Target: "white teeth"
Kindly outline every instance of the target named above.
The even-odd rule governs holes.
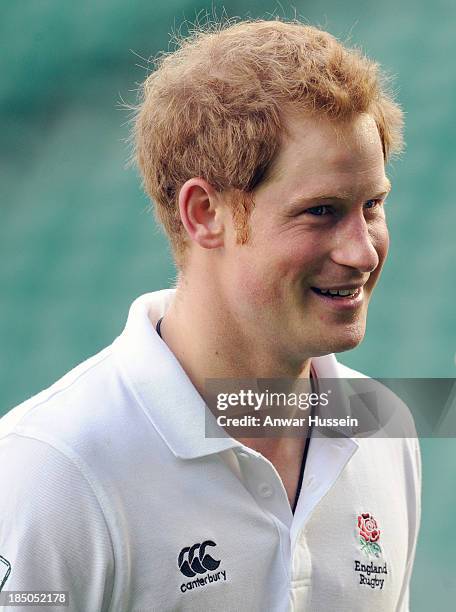
[[[354,289],[344,289],[338,290],[326,289],[322,289],[318,290],[323,294],[325,294],[329,293],[329,294],[334,296],[338,295],[342,297],[345,297],[350,295],[354,295],[359,290],[356,288]]]

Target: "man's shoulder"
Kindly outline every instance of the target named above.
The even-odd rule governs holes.
[[[103,440],[112,439],[119,436],[126,420],[125,416],[134,401],[128,386],[124,384],[116,364],[111,345],[72,369],[48,388],[42,391],[9,411],[0,421],[0,440],[14,435],[43,441],[68,456],[76,452],[81,455],[94,453]],[[134,420],[134,409],[130,417]]]
[[[28,417],[37,407],[59,401],[65,396],[65,392],[72,389],[78,381],[86,382],[88,373],[109,357],[110,351],[108,346],[106,349],[82,362],[70,370],[48,387],[37,393],[11,409],[0,419],[0,437],[2,437],[22,422],[26,421]]]
[[[383,380],[379,377],[371,377],[358,371],[348,367],[338,362],[339,374],[341,378],[350,381],[350,389],[357,394],[357,399],[362,403],[364,407],[381,417],[382,416],[390,421],[393,420],[397,425],[412,426],[410,430],[414,437],[416,433],[411,412],[407,404],[388,386],[386,378]],[[406,430],[402,431],[395,431],[392,429],[387,432],[387,437],[405,437]]]
[[[338,369],[340,377],[349,381],[351,389],[356,395],[361,411],[372,415],[376,424],[371,435],[365,435],[358,438],[359,443],[370,452],[375,448],[382,451],[382,444],[378,444],[381,440],[385,441],[383,445],[390,452],[398,453],[402,456],[407,456],[414,471],[420,471],[421,460],[417,433],[415,423],[411,409],[393,390],[388,387],[385,380],[374,378],[369,376],[338,362]],[[377,445],[371,443],[374,438]]]

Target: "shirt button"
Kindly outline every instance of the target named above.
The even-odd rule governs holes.
[[[247,452],[243,451],[239,451],[237,454],[239,458],[243,459],[244,460],[248,460],[250,456]]]
[[[261,483],[258,487],[258,492],[261,497],[266,499],[272,497],[272,496],[274,492],[272,488],[266,483]]]

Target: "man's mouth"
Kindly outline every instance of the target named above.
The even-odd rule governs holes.
[[[358,296],[362,289],[362,287],[345,288],[335,289],[323,288],[315,287],[311,287],[312,291],[319,295],[323,295],[327,297],[335,299],[345,298],[354,298]]]

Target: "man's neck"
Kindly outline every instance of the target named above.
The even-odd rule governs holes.
[[[206,402],[205,379],[263,379],[286,378],[293,386],[293,381],[310,378],[310,359],[300,364],[292,364],[281,356],[274,347],[262,346],[258,333],[252,338],[241,325],[228,316],[222,305],[214,301],[209,305],[202,294],[194,287],[191,291],[188,285],[182,290],[177,289],[174,299],[162,320],[160,328],[161,336],[180,363],[191,381]],[[281,475],[288,492],[287,479],[291,469],[291,490],[295,486],[296,477],[307,434],[307,427],[302,437],[236,438],[242,443],[260,453],[271,461]]]
[[[254,379],[282,378],[291,381],[310,378],[310,359],[300,363],[290,361],[274,346],[267,346],[261,339],[261,334],[256,331],[252,333],[242,327],[242,322],[235,321],[214,298],[210,305],[187,286],[183,289],[177,289],[176,294],[161,323],[161,336],[178,360],[193,384],[203,398],[205,397],[205,380],[213,378]]]

